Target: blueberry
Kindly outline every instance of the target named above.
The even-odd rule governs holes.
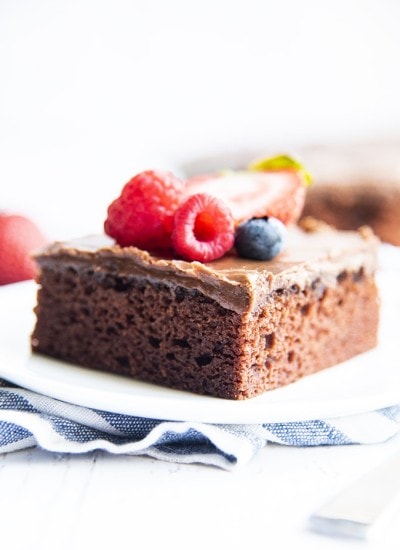
[[[238,255],[244,258],[259,260],[271,260],[281,252],[284,244],[286,229],[285,225],[278,219],[271,217],[265,217],[261,218],[253,218],[239,225],[236,231],[235,241],[235,245]]]

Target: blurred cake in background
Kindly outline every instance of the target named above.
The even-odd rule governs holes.
[[[369,225],[382,241],[395,245],[400,245],[400,140],[396,142],[363,143],[348,145],[322,146],[306,147],[299,154],[313,176],[314,183],[308,190],[304,212],[304,216],[311,215],[341,229],[356,229],[363,225]]]

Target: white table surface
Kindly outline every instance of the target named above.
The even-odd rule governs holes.
[[[233,472],[197,465],[178,465],[144,457],[112,456],[100,451],[85,455],[57,455],[34,449],[0,455],[0,520],[2,540],[7,540],[7,550],[21,549],[144,548],[289,548],[325,549],[397,548],[400,541],[399,516],[367,542],[330,538],[308,531],[308,516],[320,505],[351,481],[369,470],[400,448],[400,437],[396,437],[382,445],[306,448],[289,448],[270,444],[258,453],[249,464]]]

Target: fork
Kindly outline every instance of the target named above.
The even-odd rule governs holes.
[[[335,535],[366,540],[373,527],[377,525],[378,521],[400,493],[400,453],[396,453],[374,469],[352,483],[313,513],[309,519],[309,525],[312,530],[327,535]]]

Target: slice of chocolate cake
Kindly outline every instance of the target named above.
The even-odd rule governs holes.
[[[172,388],[228,399],[245,399],[295,381],[302,377],[334,365],[376,346],[379,308],[375,277],[377,240],[367,229],[356,232],[340,232],[308,221],[303,229],[289,228],[286,250],[271,261],[244,260],[231,251],[221,259],[208,263],[164,259],[133,247],[120,247],[106,237],[92,238],[53,244],[36,257],[40,269],[36,325],[32,337],[32,351],[87,367],[120,374]]]

